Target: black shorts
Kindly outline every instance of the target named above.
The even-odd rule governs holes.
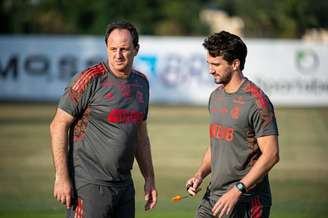
[[[251,198],[249,202],[237,202],[232,212],[228,215],[224,215],[223,218],[269,218],[271,206],[264,206],[259,197],[260,196],[255,196]],[[204,196],[200,203],[199,207],[197,209],[195,217],[198,218],[215,218],[212,214],[211,210],[219,198],[215,196],[210,196],[210,192],[208,191],[207,191]]]
[[[89,184],[82,187],[77,190],[77,197],[73,199],[73,206],[67,210],[67,218],[135,218],[135,190],[132,182],[128,184],[124,185],[117,186],[119,185],[108,186]]]

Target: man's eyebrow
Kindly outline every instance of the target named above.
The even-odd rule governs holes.
[[[217,62],[208,63],[210,62],[206,61],[208,64],[212,64],[216,65],[217,64],[221,64]]]

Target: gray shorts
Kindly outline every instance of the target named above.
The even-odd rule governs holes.
[[[82,187],[77,190],[77,197],[73,201],[73,206],[67,210],[67,218],[135,218],[135,191],[133,183],[128,183],[130,184],[108,186],[89,184]]]
[[[270,212],[270,206],[264,206],[258,196],[253,196],[255,197],[251,198],[249,202],[237,202],[237,203],[234,208],[230,215],[226,215],[222,217],[224,218],[269,218]],[[195,217],[198,218],[215,218],[212,214],[211,210],[219,198],[215,196],[210,196],[210,192],[208,191],[207,191],[204,196],[200,203],[199,207],[197,209]]]

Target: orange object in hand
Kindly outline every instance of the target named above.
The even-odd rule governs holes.
[[[177,195],[171,199],[174,203],[182,200],[183,199],[190,197],[192,195],[187,195],[183,196],[179,195]],[[203,189],[201,187],[197,189],[196,192],[197,193]]]
[[[188,197],[189,195],[184,196],[178,195],[172,198],[172,202],[177,202],[183,199]]]

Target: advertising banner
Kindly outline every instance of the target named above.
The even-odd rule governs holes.
[[[69,36],[19,36],[0,36],[0,100],[19,101],[57,101],[73,75],[92,65],[103,61],[107,61],[106,50],[103,37]],[[275,105],[284,106],[328,106],[328,62],[328,44],[316,43],[309,43],[293,40],[275,40],[245,39],[248,49],[248,54],[243,74],[263,89]],[[160,37],[140,36],[140,51],[134,62],[134,68],[146,74],[150,82],[151,96],[151,103],[187,104],[206,105],[211,92],[216,86],[208,72],[208,67],[206,61],[206,50],[202,47],[203,37]]]

